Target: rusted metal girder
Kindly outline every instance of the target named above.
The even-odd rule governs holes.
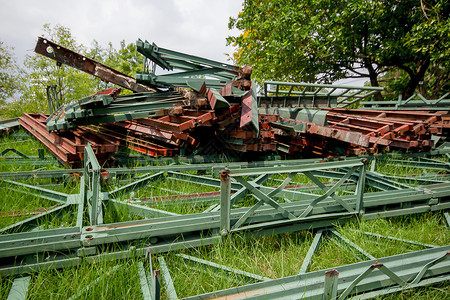
[[[45,123],[49,115],[39,114],[32,114],[24,113],[24,116],[19,119],[20,125],[24,128],[45,145],[60,162],[69,167],[75,167],[80,165],[82,158],[83,160],[84,149],[88,143],[92,143],[92,147],[98,158],[102,161],[109,159],[111,153],[118,151],[118,145],[91,133],[81,128],[64,133],[48,132]]]
[[[104,81],[112,83],[135,92],[150,92],[155,91],[155,89],[145,85],[137,83],[136,79],[91,59],[66,48],[40,36],[35,48],[35,52],[52,59],[56,61],[60,64],[65,64],[92,75],[99,78]]]

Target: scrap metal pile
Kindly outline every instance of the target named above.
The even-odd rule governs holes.
[[[221,297],[278,299],[282,297],[317,299],[366,298],[447,281],[450,277],[450,246],[440,241],[436,245],[367,231],[355,230],[382,243],[399,242],[427,249],[386,257],[376,257],[337,231],[335,226],[355,221],[443,211],[446,227],[450,226],[450,162],[449,146],[423,153],[447,139],[450,123],[446,95],[434,101],[416,100],[417,96],[391,104],[362,102],[364,109],[349,109],[352,105],[377,92],[380,88],[277,82],[264,82],[260,96],[257,85],[251,81],[251,68],[233,66],[161,48],[139,40],[136,47],[146,58],[144,71],[133,78],[40,37],[35,51],[129,90],[134,94],[121,94],[122,88],[107,89],[72,103],[60,105],[55,86],[47,87],[50,115],[25,113],[20,119],[0,122],[0,134],[20,125],[41,141],[65,165],[84,167],[80,169],[39,170],[0,173],[0,182],[6,198],[20,201],[39,200],[33,209],[3,211],[0,218],[17,218],[0,229],[0,276],[13,280],[8,299],[27,294],[29,283],[36,284],[30,273],[130,258],[136,261],[140,289],[144,299],[159,299],[161,273],[167,298],[178,299],[169,268],[162,255],[158,257],[160,270],[153,270],[152,255],[220,243],[230,235],[239,234],[248,238],[314,229],[314,237],[306,254],[297,256],[303,261],[296,276],[268,278],[219,263],[213,258],[209,261],[181,253],[174,254],[193,264],[201,264],[215,269],[219,277],[245,276],[245,284],[199,295],[187,295],[192,299],[207,299]],[[254,160],[259,153],[283,153],[287,156],[322,156],[318,158],[207,163],[186,157],[187,165],[171,159],[170,163],[120,168],[104,166],[104,161],[114,165],[120,145],[153,157],[228,153],[239,157],[249,153]],[[359,262],[312,272],[313,258],[322,242],[331,239],[344,251],[354,255]],[[101,269],[98,277],[77,290],[72,298],[79,298],[102,279]],[[0,156],[12,152],[29,162],[31,158],[14,149],[5,149]],[[156,75],[156,66],[169,70],[178,69],[182,72]],[[322,158],[343,154],[375,154],[356,157]],[[409,175],[389,171],[392,165],[399,169],[410,169]],[[419,153],[375,153],[397,150]],[[133,277],[127,277],[127,284],[135,284]],[[137,270],[125,264],[131,273]],[[44,161],[44,150],[38,156]],[[118,269],[118,264],[106,274]]]
[[[133,78],[45,39],[39,38],[35,51],[60,63],[69,65],[134,92],[133,94],[121,95],[121,88],[113,88],[101,91],[80,100],[60,106],[53,86],[48,88],[50,116],[42,114],[24,114],[19,123],[46,145],[53,154],[63,163],[73,167],[81,164],[85,145],[90,142],[99,159],[113,164],[115,152],[122,146],[153,157],[202,154],[207,155],[226,153],[243,158],[247,153],[262,152],[308,157],[316,155],[327,156],[373,154],[390,150],[413,151],[428,151],[441,139],[445,139],[450,127],[448,107],[422,101],[426,105],[421,111],[413,110],[409,104],[418,102],[412,98],[398,103],[390,110],[369,107],[364,109],[346,109],[351,105],[383,89],[374,87],[358,87],[267,81],[263,83],[261,96],[257,92],[258,86],[251,79],[251,66],[238,67],[162,48],[145,41],[137,40],[137,50],[145,56],[144,70]],[[156,67],[160,67],[170,73],[156,76]],[[447,103],[444,95],[437,103]],[[373,106],[371,102],[366,102],[365,106]]]

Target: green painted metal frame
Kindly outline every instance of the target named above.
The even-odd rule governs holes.
[[[265,81],[263,84],[264,91],[262,96],[258,100],[258,107],[262,104],[271,106],[275,104],[278,107],[307,107],[311,108],[318,107],[346,107],[383,90],[383,87],[358,87],[341,85],[321,84],[273,81]]]
[[[411,187],[403,183],[399,185],[388,176],[384,177],[373,171],[367,171],[367,158],[349,158],[341,160],[323,161],[316,159],[246,163],[238,162],[211,164],[152,166],[130,169],[116,168],[101,170],[91,148],[86,147],[84,168],[75,170],[37,171],[2,174],[2,181],[8,188],[29,193],[59,203],[58,207],[44,214],[27,219],[3,229],[0,238],[0,256],[2,260],[0,275],[14,275],[46,269],[67,267],[100,260],[121,259],[132,257],[146,256],[149,250],[153,254],[221,242],[222,236],[241,231],[249,237],[310,229],[327,229],[336,224],[347,222],[355,218],[377,218],[445,209],[450,209],[450,182],[446,180],[417,187]],[[137,203],[123,198],[148,185],[163,181],[172,180],[216,188],[215,194],[196,199],[199,203],[215,205],[201,213],[181,215],[151,207],[150,203],[160,200],[150,198],[147,202]],[[21,179],[63,177],[74,172],[82,174],[79,193],[70,195],[17,181]],[[76,209],[76,227],[29,231],[36,227],[43,215],[57,216],[75,205]],[[102,224],[104,207],[128,210],[132,214],[139,215],[147,219],[111,224]],[[416,164],[410,164],[414,168],[428,168],[446,171],[448,166],[445,162],[421,158],[424,154],[415,154],[408,156],[390,154],[376,156],[376,163],[380,163],[387,157],[406,157],[409,163],[414,156],[419,156]],[[100,171],[108,172],[113,181],[123,176],[145,175],[105,193],[100,187]],[[299,188],[296,179],[300,174],[311,181],[307,190]],[[241,207],[243,198],[255,200],[253,206]],[[34,253],[50,254],[46,260],[41,260],[40,256],[32,258]],[[212,177],[192,174],[192,170],[210,173]],[[346,246],[356,247],[333,232]],[[309,264],[306,259],[300,273],[307,272]],[[379,190],[375,192],[365,192],[365,185]],[[448,153],[448,148],[427,154],[439,154]],[[315,239],[317,248],[322,235],[320,230]],[[344,188],[346,193],[337,195],[338,188]],[[308,252],[309,262],[316,248]],[[328,179],[337,180],[332,184],[324,183]],[[311,194],[311,182],[317,186]],[[120,246],[114,251],[114,245]],[[8,175],[13,180],[5,179]]]
[[[402,95],[399,95],[397,100],[391,101],[367,101],[361,102],[365,109],[388,110],[418,110],[449,111],[450,101],[449,97],[450,93],[447,93],[437,99],[427,99],[420,94],[415,94],[406,99],[403,99]]]
[[[204,58],[175,51],[159,47],[155,43],[151,43],[138,39],[136,43],[137,50],[147,58],[144,64],[144,70],[136,74],[137,81],[153,87],[164,88],[176,86],[186,88],[192,88],[198,91],[204,82],[210,88],[222,88],[236,78],[239,73],[239,67]],[[156,75],[156,65],[165,70],[172,71],[176,68],[183,71],[172,73],[161,75]],[[195,76],[211,77],[218,79],[202,78],[195,78]]]

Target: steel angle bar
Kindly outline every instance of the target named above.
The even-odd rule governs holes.
[[[66,169],[62,170],[44,170],[46,171],[40,170],[27,171],[11,172],[0,172],[0,180],[7,179],[15,180],[34,179],[47,179],[51,178],[52,179],[63,178],[69,176],[70,174],[81,173],[83,172],[83,169]]]
[[[215,109],[219,108],[230,107],[230,103],[224,98],[220,95],[219,91],[213,88],[208,88],[206,94],[206,96],[210,105],[211,109]]]
[[[302,265],[300,269],[299,274],[303,274],[308,272],[312,259],[313,255],[317,252],[319,248],[324,235],[324,231],[320,228],[315,235],[307,254],[303,260]]]
[[[420,283],[416,284],[410,284],[406,287],[390,287],[383,289],[365,293],[360,295],[355,295],[351,297],[351,299],[358,300],[367,299],[371,299],[383,295],[383,296],[395,293],[402,293],[409,289],[413,289],[448,281],[450,279],[450,275],[441,275],[443,276],[438,276],[427,279],[423,279]]]
[[[83,183],[85,187],[83,196],[87,205],[89,212],[89,219],[91,225],[95,225],[103,223],[102,200],[100,196],[101,191],[100,180],[100,174],[101,168],[98,162],[89,142],[85,148],[84,155],[84,183]]]
[[[236,275],[244,277],[252,282],[259,281],[267,281],[271,280],[270,278],[257,275],[252,273],[229,267],[209,261],[205,260],[199,258],[184,254],[176,254],[176,256],[183,258],[185,261],[192,262],[199,265],[203,265],[209,267],[210,267],[219,271],[224,271],[232,275]]]
[[[322,195],[311,201],[311,202],[305,210],[300,214],[300,218],[308,216],[316,205],[321,201],[332,195],[337,189],[339,187],[349,178],[356,169],[357,167],[355,166],[351,168],[350,169],[333,187],[329,189]],[[346,202],[336,196],[335,195],[334,199],[348,211],[351,212],[355,212],[355,210],[349,206]]]
[[[259,134],[259,128],[258,109],[257,104],[256,87],[256,83],[252,80],[252,86],[249,92],[243,97],[242,102],[241,114],[239,127],[242,128],[245,126],[251,126],[252,130],[258,134]]]
[[[147,176],[143,178],[137,180],[124,186],[117,188],[111,192],[107,192],[110,199],[114,199],[128,194],[144,187],[150,183],[155,183],[161,181],[164,177],[164,172],[158,172],[158,173]]]
[[[188,194],[184,194],[163,196],[156,196],[148,198],[140,198],[127,201],[130,203],[143,204],[143,205],[152,206],[159,204],[171,205],[177,203],[179,204],[184,203],[198,203],[196,204],[216,202],[220,199],[220,191],[215,192],[196,193]]]
[[[399,190],[403,188],[411,188],[406,185],[381,176],[377,173],[366,171],[364,176],[366,184],[373,187],[386,191],[391,190]],[[345,173],[343,168],[342,170],[338,171],[322,170],[318,170],[310,171],[312,174],[317,176],[336,179],[340,179]],[[350,177],[350,180],[357,182],[359,177],[359,172],[356,170],[355,174]]]
[[[82,263],[82,259],[74,254],[72,255],[61,254],[57,255],[47,256],[45,260],[43,260],[39,257],[34,256],[27,256],[25,260],[17,262],[7,264],[3,264],[0,269],[0,275],[5,276],[13,276],[22,274],[27,273],[40,272],[38,271],[48,270],[59,269],[78,266]]]
[[[164,285],[166,293],[167,298],[170,300],[174,300],[178,299],[178,298],[173,282],[171,275],[164,258],[161,255],[158,259],[159,264],[162,276],[162,281]]]
[[[119,104],[111,103],[108,107],[102,108],[97,109],[89,111],[87,115],[93,117],[100,116],[108,114],[127,113],[137,111],[135,112],[142,111],[140,112],[147,111],[155,111],[166,108],[170,108],[176,104],[180,104],[180,100],[181,101],[185,99],[181,97],[176,97],[178,98],[167,100],[162,100],[147,102],[146,101],[127,104]]]
[[[169,178],[174,180],[187,182],[196,183],[206,186],[213,187],[220,187],[220,179],[219,179],[203,176],[188,174],[172,171],[168,171],[167,173]],[[238,183],[232,181],[231,186],[233,190],[237,190],[241,188],[243,186]]]
[[[227,78],[221,80],[219,79],[190,78],[180,77],[175,77],[176,73],[172,77],[166,76],[162,77],[144,73],[138,72],[136,75],[138,82],[154,85],[161,87],[166,87],[175,86],[185,88],[192,88],[200,85],[204,82],[211,88],[219,89],[223,87],[231,81]]]
[[[28,291],[29,284],[31,280],[31,276],[27,276],[23,277],[19,277],[15,279],[8,295],[8,296],[7,300],[18,300],[22,299],[25,300],[27,295]]]
[[[149,300],[154,299],[153,294],[152,296],[152,291],[149,284],[148,278],[146,274],[144,266],[142,262],[138,262],[138,271],[140,286],[142,295],[144,300]],[[150,265],[150,273],[153,273],[152,268]],[[149,263],[151,266],[151,261]]]
[[[219,78],[223,76],[226,77],[228,76],[229,80],[232,80],[235,76],[223,72],[223,69],[222,69],[214,67],[210,68],[205,68],[194,70],[185,71],[183,72],[172,73],[156,76],[159,80],[164,82],[166,78],[175,77],[186,77],[200,75],[206,75],[210,77],[214,75],[218,75]]]
[[[416,100],[411,101],[408,103],[400,103],[393,101],[365,101],[361,103],[365,109],[384,110],[394,111],[398,110],[419,111],[427,110],[436,111],[449,111],[450,99],[445,100],[437,101],[429,100],[429,103],[423,103],[422,101]]]
[[[230,167],[230,174],[232,177],[237,176],[248,176],[264,174],[276,174],[292,172],[303,173],[301,172],[320,170],[333,169],[347,167],[362,166],[363,162],[359,159],[349,159],[351,160],[342,161],[320,162],[318,160],[305,163],[298,162],[298,164],[293,165],[288,162],[284,163],[279,163],[278,162],[279,166],[259,167],[252,167],[239,169]]]
[[[230,201],[230,205],[234,205],[244,198],[248,191],[246,187],[242,187],[232,195]],[[252,181],[253,184],[258,185],[260,190],[263,192],[265,192],[264,188],[266,188],[261,185],[270,177],[266,174],[261,174],[253,180]],[[230,183],[233,184],[233,182]]]
[[[248,217],[252,215],[261,205],[266,204],[270,205],[277,211],[282,214],[285,218],[294,219],[297,217],[285,209],[277,202],[271,198],[271,197],[257,189],[255,184],[251,182],[247,182],[246,180],[241,177],[233,177],[251,192],[258,201],[255,205],[250,208],[235,224],[232,229],[236,229],[246,221]]]
[[[130,241],[139,239],[158,238],[163,238],[170,235],[175,235],[180,236],[187,233],[218,229],[220,225],[220,217],[216,214],[208,213],[206,214],[196,214],[166,217],[136,221],[98,225],[83,228],[81,239],[84,245],[88,246],[113,243],[115,242]]]
[[[450,164],[446,162],[428,161],[418,160],[420,161],[404,160],[389,160],[387,163],[388,165],[405,166],[413,168],[431,169],[435,170],[446,171],[450,171]]]
[[[421,280],[436,279],[435,283],[446,279],[450,265],[450,260],[442,257],[448,257],[449,245],[437,248],[429,249],[362,262],[333,268],[334,269],[323,270],[257,283],[190,297],[185,299],[214,299],[222,297],[237,299],[300,299],[317,299],[324,296],[325,273],[333,270],[338,272],[339,278],[336,288],[336,295],[342,299],[348,296],[354,296],[374,291],[380,291],[384,289],[401,287],[405,289],[415,286],[408,282],[416,278],[424,269],[426,274]]]
[[[352,208],[333,192],[330,191],[333,190],[337,190],[344,182],[345,181],[341,179],[342,183],[338,185],[338,181],[334,186],[330,187],[327,187],[317,178],[314,175],[307,171],[303,173],[314,183],[325,193],[324,195],[325,197],[330,196],[340,204],[348,211],[351,212],[356,211]],[[343,178],[348,178],[353,174],[346,175],[349,173],[346,173]],[[359,193],[363,193],[360,190]],[[355,171],[353,169],[352,173]],[[363,173],[365,172],[360,172]]]
[[[69,204],[64,204],[64,205],[56,207],[41,214],[33,216],[24,220],[22,220],[6,227],[0,229],[0,234],[19,232],[27,231],[34,228],[38,226],[39,223],[44,222],[42,219],[52,217],[53,219],[59,217],[62,213],[73,207]]]
[[[390,240],[394,241],[398,241],[404,243],[420,246],[428,248],[434,248],[439,247],[439,246],[423,243],[422,243],[415,241],[408,240],[395,237],[383,235],[375,233],[364,231],[358,230],[354,230],[368,236],[377,238],[382,239]]]
[[[336,270],[330,270],[325,272],[324,288],[323,295],[323,299],[336,299],[337,293],[338,280],[339,272]]]
[[[108,205],[112,205],[118,210],[126,210],[131,214],[139,216],[147,219],[152,218],[156,218],[170,216],[179,216],[180,214],[153,208],[143,205],[134,204],[122,201],[112,199],[108,199]]]
[[[15,129],[19,126],[19,118],[11,118],[13,119],[0,120],[0,135],[4,133],[7,133]]]
[[[419,157],[418,160],[420,161],[424,161],[429,162],[436,163],[440,164],[441,163],[448,165],[450,165],[450,163],[445,161],[439,160],[435,158],[423,157]]]
[[[288,219],[281,217],[271,219],[267,218],[263,221],[257,222],[249,219],[248,223],[236,229],[230,231],[236,233],[241,232],[250,237],[256,237],[291,232],[314,229],[320,229],[345,223],[355,218],[355,213],[341,212],[339,213],[331,213],[319,215],[314,215],[299,219]]]
[[[8,156],[9,157],[0,157],[0,164],[2,165],[17,166],[31,166],[35,168],[46,168],[44,167],[59,165],[60,163],[59,161],[53,158],[47,157],[43,159],[36,157],[31,157],[27,159]]]
[[[396,182],[404,183],[408,184],[409,183],[417,183],[421,185],[438,183],[442,183],[450,181],[450,176],[447,174],[436,174],[432,173],[434,174],[415,175],[411,176],[403,176],[387,175],[383,175],[384,178],[387,178]]]
[[[375,257],[368,253],[360,247],[341,234],[335,230],[330,230],[330,231],[335,238],[332,239],[336,240],[337,237],[338,243],[339,245],[344,246],[342,247],[348,246],[352,249],[356,250],[360,255],[356,254],[356,257],[363,260],[366,259],[372,260],[376,259]],[[343,241],[343,244],[339,243]]]
[[[450,227],[450,215],[448,211],[447,211],[445,212],[444,213],[444,217],[446,222],[446,226],[448,230]]]
[[[8,184],[7,188],[14,191],[30,195],[60,203],[66,203],[67,201],[68,194],[63,193],[47,189],[34,185],[27,184],[19,182],[8,180],[2,180],[3,182]]]
[[[84,217],[84,211],[87,204],[85,194],[86,196],[86,187],[84,184],[80,184],[80,192],[79,194],[75,196],[78,203],[77,212],[76,222],[76,226],[81,229],[83,225]],[[84,175],[80,178],[80,182],[85,182]]]
[[[80,228],[75,227],[52,229],[19,233],[14,233],[0,236],[0,257],[4,258],[8,257],[13,260],[21,256],[29,254],[36,254],[36,253],[53,251],[74,249],[80,247]],[[20,260],[16,263],[20,265]]]
[[[373,172],[367,171],[365,175],[366,176],[367,184],[374,187],[384,190],[395,190],[395,189],[399,190],[403,188],[409,188],[411,187],[403,183],[392,180],[383,176],[380,176],[380,174]]]
[[[220,206],[220,233],[223,237],[230,232],[231,226],[230,220],[231,202],[230,196],[231,188],[231,180],[229,174],[229,169],[225,169],[220,172],[220,179],[221,183],[220,190],[221,199]]]

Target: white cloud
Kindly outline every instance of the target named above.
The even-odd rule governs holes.
[[[232,47],[226,47],[226,37],[231,34],[227,26],[229,17],[237,15],[242,6],[242,0],[229,0],[225,1],[213,0],[168,0],[164,1],[126,0],[114,0],[102,1],[98,0],[60,1],[41,0],[37,1],[15,0],[17,1],[3,1],[0,13],[0,40],[15,48],[16,55],[21,62],[26,54],[32,54],[37,37],[42,34],[42,26],[47,23],[54,25],[59,24],[69,28],[78,42],[90,47],[94,38],[104,47],[110,41],[117,48],[121,40],[131,43],[139,38],[148,40],[162,47],[221,61],[226,61],[225,53],[232,53]]]

